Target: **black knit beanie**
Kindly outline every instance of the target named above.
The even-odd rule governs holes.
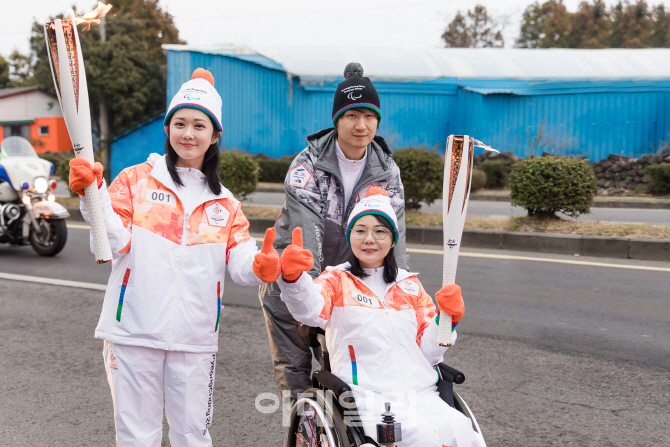
[[[333,126],[336,126],[336,122],[339,116],[345,111],[350,108],[365,107],[374,110],[378,115],[380,123],[382,116],[380,109],[380,102],[378,94],[374,86],[368,77],[363,77],[363,67],[358,63],[352,62],[347,65],[344,71],[345,80],[338,85],[333,102],[333,109],[332,113],[333,119]]]

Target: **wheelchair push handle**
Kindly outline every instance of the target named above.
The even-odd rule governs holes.
[[[465,379],[465,375],[460,371],[443,363],[439,363],[437,366],[440,372],[443,379],[450,381],[458,385],[464,383]],[[451,378],[451,380],[448,379]]]

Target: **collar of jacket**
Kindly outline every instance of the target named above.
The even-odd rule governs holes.
[[[398,274],[394,282],[387,286],[387,291],[389,290],[399,282],[412,276],[417,276],[420,274],[416,272],[409,272],[401,268],[398,268]],[[362,282],[362,280],[348,272],[348,268],[352,265],[348,262],[335,266],[329,266],[324,270],[339,270],[344,272]]]
[[[334,172],[336,167],[338,166],[335,141],[337,137],[337,131],[332,128],[328,128],[315,133],[307,137],[308,146],[318,157],[315,164],[315,168]],[[368,157],[367,166],[374,168],[380,169],[380,173],[374,172],[370,173],[375,177],[388,169],[386,160],[393,155],[383,137],[376,135],[370,145],[368,145]]]
[[[153,178],[160,182],[163,186],[170,190],[179,198],[178,189],[168,171],[165,159],[165,155],[160,155],[156,153],[152,153],[149,157],[147,161],[153,168],[150,174]],[[198,200],[198,206],[208,201],[229,198],[233,197],[232,193],[221,184],[221,193],[217,195],[212,192],[207,186]],[[188,210],[184,210],[186,213]]]

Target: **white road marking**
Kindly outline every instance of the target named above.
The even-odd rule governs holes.
[[[84,229],[89,230],[90,228],[90,226],[85,224],[77,224],[67,223],[67,228],[78,229]]]
[[[670,272],[670,268],[617,264],[603,263],[584,261],[544,258],[520,256],[464,252],[460,252],[459,256],[479,258],[498,259],[511,260],[528,261],[543,262],[590,266],[599,267],[627,269],[666,272]],[[438,250],[407,248],[406,251],[412,253],[443,255],[443,251]]]
[[[0,279],[3,279],[19,281],[36,283],[60,286],[70,287],[102,291],[106,291],[106,285],[101,284],[64,280],[56,279],[23,275],[4,273],[0,273]]]

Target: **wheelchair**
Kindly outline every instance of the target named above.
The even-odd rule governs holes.
[[[313,348],[321,346],[322,352],[321,369],[312,374],[312,388],[304,392],[296,401],[290,410],[284,443],[284,447],[368,447],[379,446],[374,433],[365,433],[361,424],[355,424],[360,420],[352,391],[349,385],[330,372],[329,356],[326,347],[324,329],[300,325],[300,336],[307,345]],[[454,384],[462,384],[465,380],[465,374],[441,362],[435,367],[439,377],[437,387],[441,399],[470,419],[473,429],[480,441],[480,447],[487,447],[476,418],[464,400],[453,388]]]

